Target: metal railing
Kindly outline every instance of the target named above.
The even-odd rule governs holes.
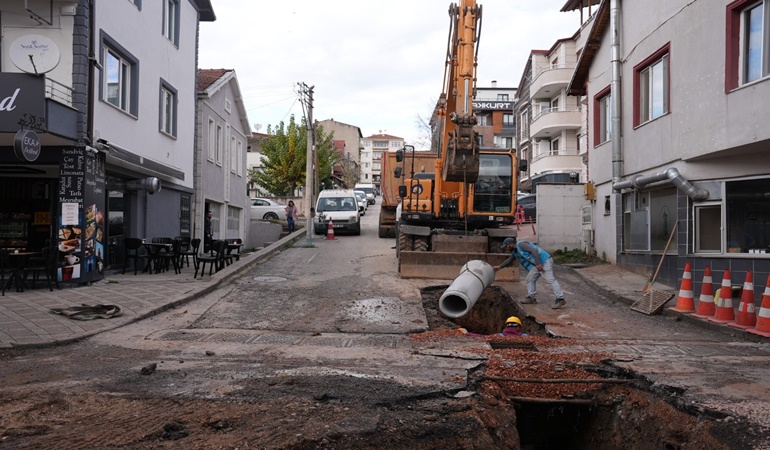
[[[573,107],[569,108],[562,106],[557,107],[544,108],[537,114],[531,119],[533,123],[534,122],[543,116],[551,113],[562,112],[579,112],[581,109],[578,107]]]

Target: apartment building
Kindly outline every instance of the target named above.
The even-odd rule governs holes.
[[[527,163],[519,167],[527,168],[519,174],[519,189],[535,193],[539,182],[550,182],[577,183],[585,180],[585,172],[580,143],[580,132],[582,125],[580,98],[567,95],[566,89],[571,79],[577,59],[576,37],[558,40],[549,50],[531,50],[517,90],[518,94],[514,114],[517,124],[517,152],[519,160]]]
[[[198,99],[198,134],[195,169],[196,191],[193,213],[194,218],[194,236],[202,238],[204,219],[208,211],[212,212],[211,222],[214,239],[245,239],[250,221],[250,202],[247,193],[248,176],[247,157],[248,140],[251,134],[248,118],[235,71],[227,69],[199,69],[197,85]]]
[[[363,141],[364,148],[362,152],[361,167],[361,176],[360,183],[373,183],[378,192],[380,190],[382,163],[382,154],[391,150],[395,151],[404,147],[404,138],[381,133],[365,137]]]
[[[362,176],[361,170],[362,160],[361,156],[364,149],[362,132],[359,127],[340,122],[333,119],[328,119],[317,122],[318,126],[323,128],[323,132],[327,135],[333,133],[334,148],[340,155],[340,159],[333,169],[334,173],[333,175],[339,185],[352,183],[353,186]]]
[[[492,81],[490,87],[477,87],[473,102],[473,109],[478,121],[475,129],[479,134],[481,148],[501,148],[514,149],[516,132],[513,110],[517,89],[508,87],[498,87],[496,81]]]
[[[193,192],[193,165],[195,146],[195,87],[198,31],[199,22],[215,20],[210,0],[147,2],[139,1],[92,2],[80,1],[49,1],[3,2],[0,6],[0,26],[3,31],[0,53],[0,143],[0,183],[2,195],[0,247],[37,250],[47,247],[56,258],[59,279],[66,282],[88,282],[101,279],[107,269],[122,266],[122,237],[185,236],[192,232],[190,209]],[[65,263],[64,255],[77,255],[76,264]]]
[[[687,261],[693,263],[693,280],[701,281],[706,265],[711,268],[718,283],[725,268],[734,274],[733,284],[740,284],[749,269],[757,274],[770,273],[770,161],[766,155],[770,145],[770,127],[766,126],[767,104],[759,99],[770,99],[770,63],[767,50],[770,39],[770,8],[766,0],[740,0],[709,2],[678,0],[653,0],[646,2],[603,1],[584,29],[586,45],[580,55],[568,89],[569,94],[585,100],[589,181],[597,189],[591,216],[597,254],[641,273],[651,273],[662,259],[663,264],[659,279],[674,285]]]

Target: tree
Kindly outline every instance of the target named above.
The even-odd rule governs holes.
[[[278,196],[294,196],[297,188],[304,186],[306,181],[307,125],[304,118],[301,124],[297,124],[292,114],[287,126],[283,121],[274,129],[269,125],[267,131],[268,137],[262,145],[262,166],[260,171],[253,170],[249,171],[249,180],[261,186],[273,195]],[[325,135],[322,127],[318,127],[316,135],[316,149],[318,156],[318,173],[322,182],[327,178],[331,177],[332,168],[339,155],[334,150],[332,144],[333,134]]]

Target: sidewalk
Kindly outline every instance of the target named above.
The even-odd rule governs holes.
[[[113,274],[88,286],[55,288],[50,291],[45,280],[36,284],[36,289],[27,289],[20,293],[12,289],[6,290],[5,295],[0,297],[0,348],[23,347],[42,347],[69,343],[152,316],[200,297],[208,293],[252,267],[254,263],[279,251],[286,245],[305,237],[304,228],[260,250],[241,255],[240,260],[209,276],[207,270],[203,277],[193,278],[195,271],[193,267],[184,267],[181,274],[175,274],[173,270],[159,274],[135,273],[127,270],[125,274]],[[51,308],[65,308],[83,305],[109,304],[120,306],[122,315],[111,319],[75,320],[51,312]]]
[[[202,296],[251,268],[254,263],[279,251],[286,245],[305,238],[304,228],[261,250],[242,255],[240,260],[213,275],[193,278],[194,268],[185,267],[180,275],[170,272],[152,275],[127,273],[108,276],[105,280],[86,286],[49,291],[44,283],[39,283],[36,289],[18,293],[10,289],[0,300],[0,348],[49,346],[73,342],[95,334],[149,317]],[[588,286],[615,301],[630,305],[639,299],[648,280],[644,277],[611,264],[605,264],[578,268],[566,268],[574,273]],[[688,322],[707,329],[755,342],[770,342],[770,340],[742,330],[696,318],[690,315],[671,311],[668,308],[676,305],[678,289],[656,284],[656,290],[670,291],[674,296],[661,310],[660,315]],[[121,308],[123,315],[115,318],[84,321],[75,320],[50,312],[50,308],[65,308],[82,304],[114,304]],[[537,311],[538,320],[548,321],[555,334],[559,334],[557,316],[566,312],[576,313],[575,309],[550,310],[550,305],[526,305],[528,310]],[[590,324],[590,316],[585,323]]]

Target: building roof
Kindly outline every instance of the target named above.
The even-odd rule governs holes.
[[[233,71],[233,69],[198,69],[197,91],[200,92],[205,90],[228,73]]]
[[[608,0],[603,0],[596,14],[596,17],[577,62],[577,64],[571,80],[567,89],[568,95],[586,95],[586,84],[588,79],[590,67],[597,52],[601,45],[602,36],[610,23],[610,18]]]
[[[567,0],[567,1],[560,11],[562,12],[573,11],[577,9],[586,7],[590,5],[594,5],[599,4],[601,0]]]
[[[385,134],[376,134],[367,137],[364,139],[373,140],[403,140],[404,138],[396,136]]]
[[[199,12],[200,21],[204,21],[211,22],[216,20],[216,16],[215,14],[210,0],[196,0],[195,3]]]

